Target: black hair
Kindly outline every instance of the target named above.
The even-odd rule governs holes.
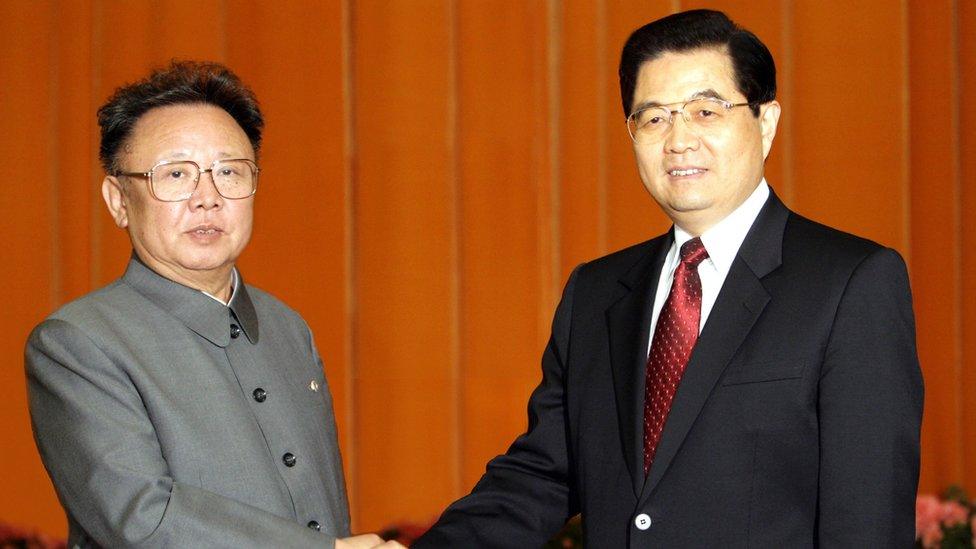
[[[250,89],[226,66],[211,62],[183,61],[172,61],[168,67],[155,70],[144,79],[119,87],[97,112],[98,122],[101,129],[100,160],[107,173],[116,173],[119,152],[129,138],[137,121],[148,111],[158,107],[186,104],[209,104],[221,108],[233,118],[246,134],[256,154],[260,147],[263,119],[256,97]]]
[[[623,48],[619,69],[619,77],[622,103],[625,117],[630,114],[639,70],[647,62],[655,59],[666,52],[684,52],[697,49],[714,47],[725,48],[731,60],[738,89],[746,98],[754,115],[759,116],[759,105],[774,100],[776,95],[776,74],[775,63],[769,50],[752,32],[740,27],[721,12],[703,9],[679,12],[654,21],[634,31]]]

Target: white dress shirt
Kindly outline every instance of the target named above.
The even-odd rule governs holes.
[[[709,255],[698,267],[702,288],[702,305],[699,329],[700,333],[714,304],[732,264],[745,237],[769,196],[769,187],[763,178],[751,195],[737,208],[722,220],[701,235],[702,242]],[[675,271],[680,261],[679,251],[681,246],[694,237],[676,224],[674,230],[675,241],[668,252],[659,279],[655,296],[647,350],[649,354],[657,321],[671,288]]]
[[[203,294],[226,306],[229,306],[229,304],[233,299],[235,293],[239,282],[239,276],[235,267],[232,271],[232,277],[231,294],[226,302],[218,297],[207,292],[202,290],[200,290]]]

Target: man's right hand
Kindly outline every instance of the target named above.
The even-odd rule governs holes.
[[[403,545],[395,541],[385,541],[376,534],[364,534],[336,540],[335,549],[405,549]]]

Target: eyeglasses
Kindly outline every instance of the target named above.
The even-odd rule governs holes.
[[[664,137],[673,124],[675,114],[680,113],[690,129],[700,132],[709,132],[720,128],[728,122],[731,109],[752,104],[748,103],[733,103],[721,99],[708,97],[694,99],[681,103],[646,107],[631,113],[627,120],[628,131],[633,141],[637,143],[641,143],[657,141]],[[682,105],[677,109],[670,109],[674,105]]]
[[[189,199],[195,191],[202,173],[210,173],[217,191],[225,199],[242,199],[255,195],[259,169],[254,161],[247,159],[223,159],[214,161],[208,169],[203,169],[195,162],[186,160],[170,161],[162,161],[156,164],[148,172],[117,172],[115,176],[146,177],[149,181],[151,193],[156,200],[167,202],[177,202]]]

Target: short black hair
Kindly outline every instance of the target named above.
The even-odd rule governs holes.
[[[629,117],[639,71],[645,62],[653,60],[667,52],[684,52],[701,48],[724,47],[731,59],[737,87],[750,104],[752,112],[758,117],[760,105],[776,98],[776,72],[774,60],[767,47],[751,32],[737,25],[723,12],[702,9],[675,13],[647,24],[633,32],[623,48],[619,69],[619,79],[624,115]]]
[[[187,104],[209,104],[221,108],[233,118],[246,134],[256,154],[259,150],[264,122],[255,94],[228,68],[220,63],[173,60],[168,67],[154,70],[144,79],[119,87],[97,112],[101,135],[99,156],[106,173],[115,174],[119,168],[117,161],[120,150],[129,138],[137,121],[147,112],[158,107]]]

